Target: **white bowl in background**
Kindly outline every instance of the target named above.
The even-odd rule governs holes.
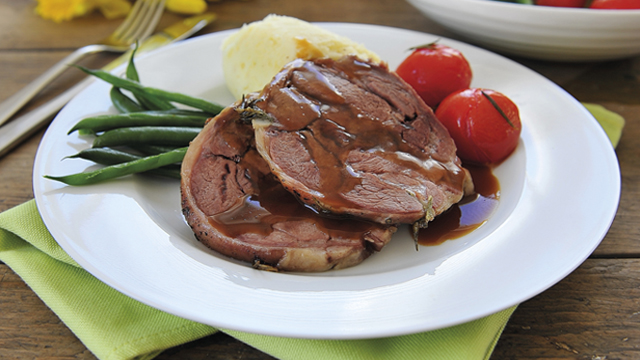
[[[435,22],[477,44],[502,53],[537,59],[561,61],[593,61],[619,59],[640,54],[640,10],[599,10],[583,8],[567,8],[527,5],[488,0],[406,0]]]

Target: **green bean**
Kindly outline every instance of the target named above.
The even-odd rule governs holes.
[[[175,127],[147,126],[141,126],[139,127],[132,127],[120,128],[107,131],[94,139],[93,147],[108,147],[137,144],[169,145],[182,146],[187,146],[194,137],[200,132],[201,128],[195,127]]]
[[[138,44],[137,40],[135,46],[132,50],[131,54],[129,58],[128,65],[126,69],[126,73],[125,74],[128,79],[138,82],[140,82],[139,75],[136,68],[134,60],[135,55],[138,49]]]
[[[143,92],[136,91],[132,91],[132,93],[137,100],[145,109],[150,110],[168,110],[176,107],[172,105],[167,101],[160,99],[146,96]],[[139,74],[135,66],[134,60],[135,54],[138,48],[136,43],[136,46],[133,50],[129,59],[125,74],[127,78],[136,82],[140,82]]]
[[[147,155],[154,155],[170,151],[176,148],[174,147],[158,145],[140,144],[136,144],[134,145],[130,145],[134,150],[138,151]]]
[[[212,117],[210,113],[203,111],[199,110],[181,109],[178,108],[174,109],[159,111],[155,111],[159,113],[170,114],[178,115],[195,116],[206,117],[210,118]]]
[[[208,118],[207,114],[203,113],[174,111],[146,111],[121,114],[112,114],[95,116],[86,118],[77,123],[68,133],[69,134],[77,130],[89,130],[95,133],[122,127],[141,126],[178,126],[203,127]]]
[[[218,114],[224,107],[220,105],[213,103],[203,99],[194,97],[179,93],[166,91],[156,88],[144,86],[138,82],[116,76],[108,72],[101,70],[94,70],[75,65],[81,70],[90,75],[95,76],[117,87],[131,91],[139,91],[144,93],[147,95],[160,98],[168,101],[182,104],[214,114]]]
[[[142,156],[135,155],[130,153],[110,148],[90,148],[81,151],[74,155],[69,156],[66,158],[79,158],[92,161],[102,165],[114,165],[136,160],[141,159]],[[145,173],[162,176],[180,179],[180,167],[172,164],[160,168],[149,170]]]
[[[148,110],[166,110],[175,109],[175,106],[169,102],[165,100],[151,96],[141,91],[137,90],[131,90],[132,93],[141,104]]]
[[[79,135],[95,135],[95,132],[91,130],[87,129],[79,129],[78,131]]]
[[[112,165],[134,160],[138,159],[141,157],[126,152],[110,148],[104,147],[106,148],[91,148],[85,149],[76,154],[65,157],[66,158],[78,158],[92,161],[99,164],[106,165]]]
[[[136,45],[132,51],[129,59],[125,74],[128,79],[138,82],[140,82],[139,75],[135,66],[134,60],[135,54],[138,48],[138,44],[136,41]],[[151,109],[156,110],[155,106],[141,95],[139,93],[133,92],[133,94],[136,99],[144,109],[149,110]]]
[[[112,102],[114,106],[119,112],[124,113],[137,112],[145,110],[137,103],[121,92],[120,88],[113,86],[110,91],[110,97]]]
[[[72,185],[76,186],[94,184],[103,181],[120,177],[127,175],[143,172],[182,161],[187,150],[187,146],[165,153],[151,156],[119,164],[107,166],[103,168],[90,172],[86,172],[63,176],[54,176],[44,175],[45,178],[62,182],[68,185]]]

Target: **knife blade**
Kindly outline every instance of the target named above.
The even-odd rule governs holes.
[[[28,113],[16,118],[0,127],[0,158],[20,143],[37,131],[51,120],[53,115],[57,112],[75,96],[96,80],[90,77],[80,82],[46,103]],[[165,45],[187,38],[215,20],[217,16],[213,13],[206,13],[184,19],[172,25],[149,37],[138,45],[137,55],[153,50]],[[106,71],[110,71],[127,62],[131,53],[131,49],[102,68]]]

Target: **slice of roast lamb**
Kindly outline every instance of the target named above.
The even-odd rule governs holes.
[[[296,60],[286,66],[256,98],[244,103],[247,118],[253,117],[257,148],[283,186],[306,204],[326,213],[352,215],[384,224],[413,223],[415,229],[426,226],[427,222],[461,200],[464,194],[474,191],[469,172],[461,166],[453,140],[431,110],[408,84],[384,65],[369,64],[350,56],[337,61],[326,59],[311,61]]]
[[[229,107],[208,123],[191,144],[182,164],[181,190],[183,214],[200,242],[222,254],[243,261],[253,263],[255,267],[292,271],[320,271],[350,267],[361,262],[373,252],[381,249],[390,239],[396,228],[363,221],[330,219],[318,215],[303,205],[287,192],[269,171],[269,167],[256,151],[254,143],[254,133],[250,123],[239,121],[239,114],[233,107]]]

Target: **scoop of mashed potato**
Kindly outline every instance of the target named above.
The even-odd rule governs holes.
[[[300,58],[306,60],[329,57],[335,59],[348,55],[354,55],[374,63],[380,63],[380,58],[360,44],[304,21],[291,17],[275,15],[270,15],[262,20],[244,25],[240,30],[227,38],[222,44],[223,68],[226,83],[228,88],[236,99],[240,99],[246,93],[261,91],[285,65],[295,59]]]

